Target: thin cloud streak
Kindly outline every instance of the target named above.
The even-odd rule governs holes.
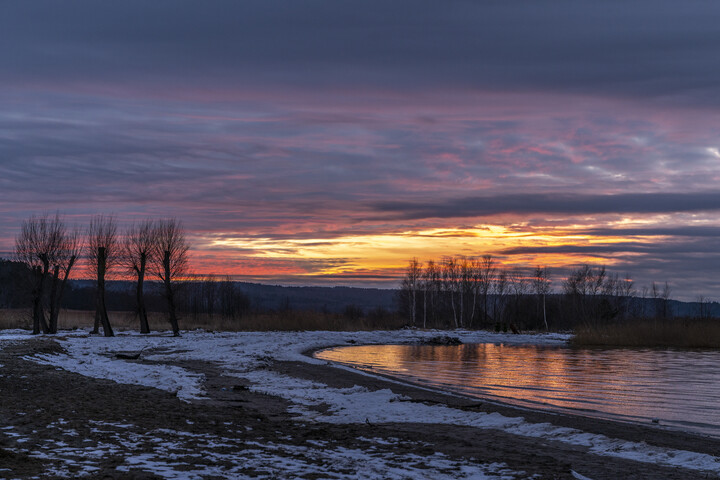
[[[713,211],[720,210],[720,192],[701,192],[697,193],[657,193],[601,195],[561,194],[522,194],[487,197],[472,197],[421,204],[406,202],[386,202],[375,205],[376,211],[389,213],[393,218],[408,219],[434,218],[483,217],[504,214],[538,214],[542,213],[568,215],[621,214],[646,214]]]

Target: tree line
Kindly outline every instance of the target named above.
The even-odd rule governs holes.
[[[78,227],[70,228],[61,214],[31,216],[23,222],[20,231],[15,240],[15,259],[30,268],[32,273],[27,286],[32,302],[33,333],[57,333],[60,305],[73,269],[83,261],[88,271],[95,277],[96,284],[94,333],[99,333],[101,326],[105,336],[115,335],[109,320],[106,299],[106,276],[115,271],[132,276],[136,286],[136,307],[140,322],[140,333],[150,333],[145,303],[144,284],[149,275],[163,284],[163,296],[166,302],[169,322],[174,335],[179,335],[176,301],[178,282],[187,272],[189,247],[182,224],[177,218],[170,218],[154,220],[148,219],[132,224],[123,231],[119,230],[115,217],[106,215],[95,215],[85,229]]]
[[[424,264],[414,258],[408,262],[399,295],[400,311],[412,326],[442,328],[492,328],[504,330],[566,328],[594,323],[626,320],[630,318],[669,318],[672,314],[670,300],[671,289],[667,283],[660,285],[654,283],[638,292],[632,279],[627,275],[623,277],[608,272],[605,267],[580,266],[573,270],[561,283],[559,291],[553,291],[549,268],[541,266],[530,269],[509,268],[501,265],[489,254],[480,257],[446,256],[439,260],[428,260]],[[702,298],[699,302],[702,311],[704,304],[707,316],[707,300]]]

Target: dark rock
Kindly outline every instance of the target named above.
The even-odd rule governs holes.
[[[446,335],[441,335],[439,336],[432,337],[424,341],[424,344],[429,345],[461,345],[462,343],[459,338]]]

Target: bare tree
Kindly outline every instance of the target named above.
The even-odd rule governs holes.
[[[545,329],[548,330],[548,327],[546,311],[546,296],[550,289],[550,283],[548,269],[537,266],[534,272],[533,287],[538,300],[538,310],[541,300],[542,302],[542,310]]]
[[[478,264],[480,285],[481,292],[483,303],[484,321],[487,326],[489,316],[488,313],[488,295],[491,288],[495,270],[495,262],[491,255],[484,255]]]
[[[147,314],[144,297],[144,283],[148,265],[153,262],[155,226],[153,221],[148,219],[138,224],[132,224],[125,233],[122,243],[122,262],[126,270],[133,274],[136,280],[136,296],[137,312],[140,322],[140,333],[150,333],[150,329]]]
[[[115,336],[110,324],[106,306],[105,291],[106,286],[105,282],[107,273],[119,262],[119,244],[117,236],[117,225],[113,216],[98,215],[92,218],[88,229],[86,250],[89,264],[91,271],[96,274],[97,281],[96,290],[96,307],[94,328],[92,333],[99,333],[100,324],[102,324],[103,332],[106,337]]]
[[[409,308],[411,315],[412,326],[416,326],[417,294],[419,289],[422,272],[422,264],[418,262],[417,258],[413,258],[409,263],[406,272],[407,286],[409,290],[409,294],[408,299],[410,303]]]
[[[520,270],[514,269],[510,271],[509,276],[510,288],[512,292],[512,319],[519,320],[518,314],[520,314],[521,306],[521,302],[527,293],[528,291],[528,283],[524,273]]]
[[[168,318],[175,336],[179,336],[179,329],[176,309],[175,296],[178,279],[186,273],[188,265],[188,257],[187,253],[189,248],[185,236],[184,229],[181,222],[174,218],[157,221],[154,228],[153,261],[153,270],[155,274],[163,283],[165,291],[165,296],[168,303]]]
[[[465,312],[466,294],[470,295],[471,287],[471,280],[472,276],[471,269],[471,264],[465,256],[459,256],[456,262],[458,273],[458,279],[457,288],[459,295],[459,322],[461,326],[465,326]]]
[[[45,297],[45,281],[48,276],[51,265],[57,265],[64,238],[65,227],[58,213],[53,218],[46,214],[38,217],[32,216],[22,224],[20,232],[15,241],[15,255],[18,260],[24,263],[33,270],[32,294],[33,304],[33,334],[44,333],[51,333],[50,326],[46,319],[43,301]]]
[[[57,333],[58,329],[58,320],[61,302],[72,269],[81,255],[83,248],[82,235],[77,227],[68,233],[62,221],[60,225],[62,233],[61,236],[60,246],[55,257],[55,264],[53,270],[50,300],[49,329],[51,333]]]
[[[458,328],[462,326],[462,318],[460,319],[460,323],[458,322],[457,311],[455,303],[455,293],[459,285],[459,268],[456,259],[450,256],[443,258],[442,265],[442,272],[444,289],[450,293],[450,300],[455,328]]]
[[[423,328],[427,328],[428,293],[432,294],[433,279],[435,267],[434,261],[432,259],[427,262],[426,268],[422,272],[421,278],[422,278],[421,286],[423,291]]]
[[[500,268],[497,272],[493,290],[494,295],[493,310],[493,317],[497,320],[502,320],[504,317],[504,311],[506,299],[509,287],[508,273],[506,268]]]
[[[703,320],[707,320],[711,318],[710,300],[706,297],[700,294],[696,299],[697,304],[698,308],[698,318]]]
[[[651,285],[650,292],[653,299],[653,312],[656,319],[660,317],[661,313],[660,312],[660,292],[657,284],[653,281]]]
[[[664,319],[671,317],[672,313],[670,303],[671,288],[666,280],[661,295],[662,315]]]

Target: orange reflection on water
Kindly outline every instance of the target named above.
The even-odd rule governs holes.
[[[530,407],[551,409],[602,417],[646,422],[653,418],[661,418],[663,424],[720,435],[720,385],[707,379],[720,377],[720,352],[688,352],[645,350],[590,350],[532,345],[521,346],[497,344],[468,344],[456,346],[377,345],[335,348],[316,353],[319,358],[405,379],[413,382],[483,398],[490,398]]]

